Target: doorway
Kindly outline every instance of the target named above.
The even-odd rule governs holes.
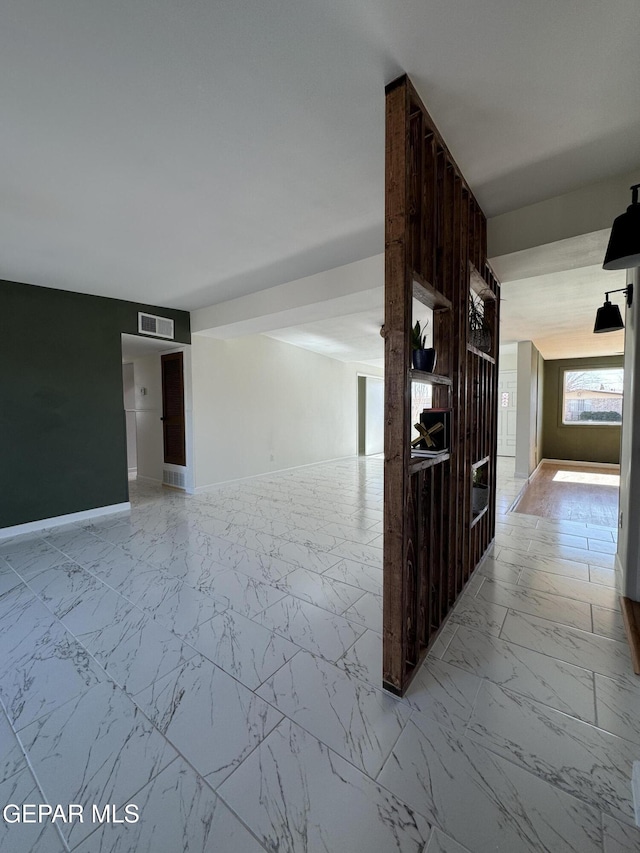
[[[128,465],[131,479],[193,491],[191,417],[190,347],[186,345],[172,346],[166,342],[134,335],[122,334],[123,395],[127,433]]]
[[[384,448],[384,380],[378,377],[358,375],[358,436],[357,449],[358,455],[375,455],[383,452]]]
[[[516,423],[517,401],[517,370],[506,370],[499,372],[498,383],[498,410],[497,433],[497,453],[499,456],[516,457]]]
[[[123,380],[123,390],[126,432],[127,464],[129,479],[135,479],[137,472],[137,447],[136,424],[135,391],[134,366],[132,362],[123,362],[122,366]]]

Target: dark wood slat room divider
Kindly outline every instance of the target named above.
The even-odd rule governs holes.
[[[407,75],[391,83],[386,89],[386,213],[385,256],[385,422],[383,683],[392,693],[403,694],[440,626],[494,537],[497,418],[497,375],[499,284],[486,260],[486,219]],[[432,457],[412,451],[412,439],[418,435],[412,422],[412,386],[417,382],[432,386],[432,408],[449,410],[449,449]],[[412,369],[411,327],[428,313],[437,357],[435,374]],[[481,350],[471,336],[469,320],[470,303],[474,296],[484,316],[487,341]],[[487,507],[474,513],[472,506],[473,481],[488,487]]]

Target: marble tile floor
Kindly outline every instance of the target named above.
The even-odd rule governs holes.
[[[0,849],[16,853],[366,853],[629,853],[640,850],[640,831],[634,824],[630,778],[633,759],[640,759],[640,679],[633,676],[614,587],[615,530],[582,522],[563,522],[508,512],[523,484],[512,476],[509,460],[499,459],[497,538],[490,554],[472,577],[404,699],[381,691],[382,459],[368,458],[327,463],[230,484],[193,496],[132,482],[132,512],[0,543],[0,800],[4,803],[82,804],[85,822],[0,824]],[[139,822],[103,826],[91,821],[91,805],[116,805],[121,820],[127,803],[139,806]]]

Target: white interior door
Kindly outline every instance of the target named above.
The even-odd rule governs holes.
[[[498,429],[497,452],[498,456],[515,456],[516,442],[517,371],[513,370],[499,372],[498,415]]]

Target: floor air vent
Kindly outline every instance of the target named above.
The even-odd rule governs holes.
[[[163,469],[163,484],[184,489],[185,487],[185,473],[181,471]]]
[[[138,332],[147,335],[170,339],[174,339],[174,320],[140,312],[138,314]]]

